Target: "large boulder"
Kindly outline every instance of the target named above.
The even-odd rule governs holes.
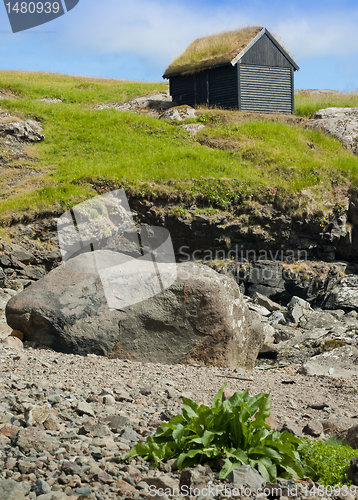
[[[23,332],[25,341],[33,341],[58,351],[83,355],[93,353],[140,361],[166,363],[196,363],[215,366],[253,368],[255,360],[264,340],[264,332],[258,315],[248,310],[238,285],[232,278],[219,274],[206,266],[195,263],[185,263],[177,265],[177,279],[169,288],[154,296],[122,308],[109,309],[100,274],[86,267],[89,257],[115,263],[121,254],[105,250],[101,250],[92,253],[82,254],[70,260],[8,301],[6,312],[7,322],[13,329]],[[120,295],[128,297],[134,291],[125,287],[116,287],[114,292],[120,304]],[[124,255],[124,262],[135,268],[137,259]]]
[[[353,153],[358,154],[358,144],[357,140],[358,134],[358,107],[352,108],[335,108],[333,107],[319,110],[313,114],[310,121],[305,125],[307,127],[323,131],[336,138],[348,149],[352,151]]]
[[[342,279],[333,289],[329,295],[324,305],[325,308],[330,310],[339,309],[351,309],[358,310],[358,276],[354,275],[350,275]]]

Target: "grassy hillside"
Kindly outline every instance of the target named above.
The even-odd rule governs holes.
[[[160,196],[188,204],[194,201],[203,205],[226,209],[234,204],[254,201],[271,202],[293,209],[308,209],[308,198],[320,209],[332,209],[340,206],[341,190],[358,183],[358,159],[343,148],[339,142],[320,133],[304,128],[304,120],[292,117],[251,115],[236,112],[202,109],[195,121],[207,125],[194,139],[177,124],[169,124],[155,118],[113,109],[95,110],[90,107],[94,104],[115,101],[167,88],[166,84],[106,80],[62,75],[3,71],[0,75],[0,90],[17,98],[0,100],[0,108],[20,117],[41,120],[46,140],[27,149],[28,158],[11,166],[19,170],[33,169],[37,174],[14,183],[7,182],[9,168],[0,170],[0,217],[3,221],[16,215],[51,210],[61,211],[85,198],[96,194],[99,185],[111,187],[125,186],[128,191],[153,197]],[[307,116],[317,109],[331,105],[358,105],[358,96],[349,95],[336,98],[332,104],[301,95],[296,98],[296,115]],[[51,104],[35,101],[44,97],[60,98],[63,104]],[[307,194],[302,199],[302,190]]]

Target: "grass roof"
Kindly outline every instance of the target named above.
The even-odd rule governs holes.
[[[197,39],[189,45],[185,52],[171,63],[164,74],[164,78],[178,74],[190,74],[200,70],[209,69],[218,65],[229,63],[240,53],[263,28],[259,26],[247,27],[236,30],[224,32]]]

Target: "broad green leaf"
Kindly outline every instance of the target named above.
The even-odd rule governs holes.
[[[193,401],[187,398],[183,398],[183,402],[182,413],[184,418],[188,423],[191,418],[195,417],[197,418],[198,417],[198,413],[199,405]]]
[[[279,463],[281,462],[282,458],[280,454],[271,448],[263,446],[259,447],[255,447],[251,448],[247,451],[249,456],[254,455],[256,454],[265,456],[276,461]]]
[[[236,464],[228,459],[229,458],[226,458],[224,464],[224,465],[221,470],[219,476],[220,479],[222,479],[226,478]]]
[[[226,386],[227,386],[227,382],[225,382],[220,389],[214,398],[212,402],[211,408],[218,408],[222,407],[222,400],[223,392]]]

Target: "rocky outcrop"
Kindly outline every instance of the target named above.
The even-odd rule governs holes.
[[[153,297],[120,310],[109,310],[99,275],[81,272],[86,259],[93,256],[109,259],[113,264],[120,254],[108,251],[98,251],[91,254],[79,255],[29,287],[9,301],[6,308],[7,321],[13,329],[24,333],[24,341],[33,341],[58,351],[85,354],[93,353],[142,361],[168,363],[195,363],[218,366],[253,368],[258,352],[264,342],[264,333],[258,315],[248,310],[237,284],[231,278],[217,273],[206,266],[193,263],[185,263],[177,266],[177,280],[168,289]],[[135,259],[125,256],[127,262]]]
[[[344,278],[336,285],[330,293],[325,303],[325,308],[328,309],[358,310],[358,275],[352,275]]]
[[[310,121],[306,123],[306,128],[312,128],[325,132],[339,140],[345,147],[353,152],[353,153],[358,154],[358,144],[357,140],[358,136],[358,108],[335,108],[333,107],[319,110],[313,114]]]
[[[181,121],[187,118],[195,118],[196,114],[195,115],[195,110],[191,107],[187,105],[183,105],[179,106],[175,106],[165,111],[164,112],[160,117],[162,119],[167,119],[172,121],[176,120],[177,121]]]
[[[164,91],[162,92],[155,92],[151,94],[131,98],[123,102],[117,102],[98,104],[92,107],[95,109],[100,110],[113,108],[122,111],[130,111],[136,113],[144,114],[158,118],[161,113],[166,110],[175,105],[172,101],[169,91]]]
[[[42,133],[42,125],[38,122],[34,120],[16,120],[12,121],[8,120],[0,123],[0,137],[5,137],[9,136],[21,141],[38,142],[44,139],[44,135]]]

